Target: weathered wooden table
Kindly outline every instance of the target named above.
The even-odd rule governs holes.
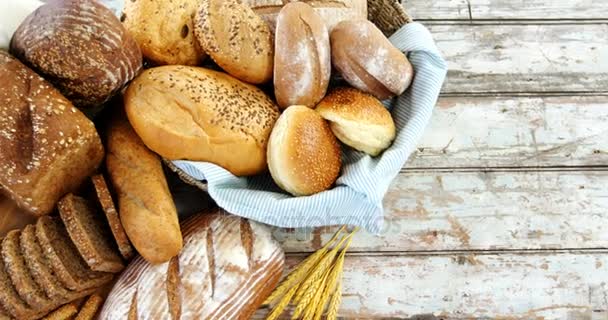
[[[429,127],[416,153],[393,184],[385,200],[387,230],[380,237],[359,233],[345,265],[343,305],[340,314],[347,318],[377,318],[454,319],[486,318],[515,319],[608,319],[608,0],[406,0],[404,4],[413,17],[429,26],[450,67],[448,79]],[[329,238],[335,229],[315,231],[310,239],[301,240],[294,234],[283,234],[281,238],[292,265]]]

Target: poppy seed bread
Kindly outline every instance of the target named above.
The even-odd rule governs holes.
[[[110,238],[107,228],[103,224],[99,213],[94,212],[87,200],[72,194],[68,194],[58,202],[58,211],[71,239],[82,256],[90,268],[96,271],[109,272],[120,272],[124,267],[122,260],[108,239]]]

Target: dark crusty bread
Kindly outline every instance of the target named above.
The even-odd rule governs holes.
[[[58,211],[70,237],[83,258],[92,270],[107,272],[120,272],[124,267],[122,260],[117,251],[111,244],[109,232],[101,220],[101,214],[93,211],[92,207],[86,199],[76,196],[72,194],[68,194],[59,201],[58,206]]]
[[[123,227],[118,213],[116,210],[115,205],[103,174],[98,174],[91,178],[98,199],[105,214],[111,231],[113,235],[121,255],[127,260],[131,259],[134,254],[134,250]]]
[[[44,216],[39,219],[36,225],[36,235],[37,239],[44,251],[47,261],[62,284],[69,289],[79,291],[103,285],[111,281],[112,274],[103,272],[99,272],[91,270],[79,254],[77,249],[71,241],[64,226],[58,221],[48,216]]]
[[[92,320],[95,316],[103,303],[103,298],[96,294],[92,294],[87,300],[81,308],[76,316],[74,320]]]
[[[28,269],[24,258],[20,250],[20,235],[21,231],[17,230],[10,231],[2,242],[1,252],[6,271],[10,278],[15,289],[19,295],[30,307],[35,308],[42,305],[50,305],[53,301],[47,297],[45,293],[35,281]]]
[[[25,62],[55,85],[67,97],[79,107],[86,109],[102,104],[119,91],[138,73],[142,66],[142,54],[136,42],[125,29],[113,12],[97,1],[93,0],[64,0],[60,1],[50,1],[37,9],[24,20],[13,36],[11,43],[11,52]]]
[[[23,253],[27,267],[37,284],[43,289],[47,296],[53,299],[66,300],[72,293],[72,291],[64,287],[54,273],[53,269],[48,265],[42,249],[36,238],[36,229],[34,225],[28,225],[22,230],[20,240],[20,248]]]
[[[36,215],[44,215],[50,213],[60,197],[76,188],[96,170],[103,157],[103,147],[94,125],[64,97],[44,80],[16,59],[0,50],[0,118],[0,189],[21,207]]]

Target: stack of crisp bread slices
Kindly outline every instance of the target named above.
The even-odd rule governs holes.
[[[91,178],[96,202],[71,194],[66,195],[57,205],[59,216],[45,216],[38,219],[36,223],[27,226],[21,230],[12,230],[2,240],[0,246],[0,319],[38,319],[45,316],[54,310],[59,314],[74,316],[77,312],[74,302],[93,294],[112,280],[114,275],[125,267],[125,262],[132,258],[134,251],[121,224],[105,180],[101,174]],[[83,306],[76,319],[91,319],[97,311],[92,308],[101,304],[101,298],[94,294]]]

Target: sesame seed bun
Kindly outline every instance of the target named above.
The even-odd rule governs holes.
[[[396,132],[395,125],[391,115],[378,99],[357,89],[351,88],[337,88],[325,97],[317,106],[316,110],[322,117],[330,122],[330,128],[339,140],[345,144],[355,149],[371,155],[376,156],[389,147],[392,142],[395,138]]]
[[[268,151],[268,163],[271,175],[276,183],[284,190],[296,196],[311,195],[329,189],[334,183],[338,177],[341,165],[341,153],[339,145],[327,122],[320,117],[315,111],[304,106],[291,106],[283,112],[276,124],[270,137]]]
[[[197,67],[177,66],[163,66],[147,70],[134,80],[127,90],[124,99],[126,112],[134,129],[149,148],[168,160],[187,160],[212,162],[228,170],[238,176],[253,175],[266,170],[266,148],[269,135],[275,122],[279,115],[278,108],[260,89],[240,81],[227,74]]]

